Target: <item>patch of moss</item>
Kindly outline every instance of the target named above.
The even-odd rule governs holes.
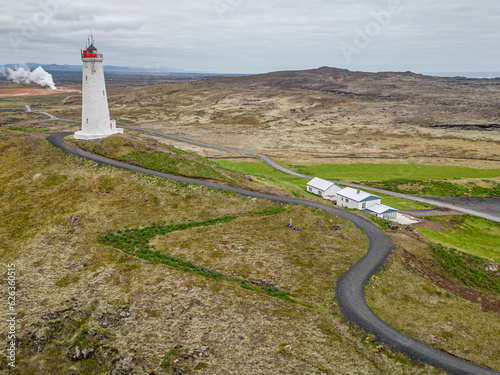
[[[68,177],[65,175],[55,173],[48,176],[47,177],[45,181],[45,185],[48,186],[56,186],[66,181]]]

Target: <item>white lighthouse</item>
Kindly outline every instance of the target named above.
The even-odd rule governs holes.
[[[97,49],[94,46],[93,36],[89,41],[86,49],[81,51],[81,55],[83,64],[82,87],[82,130],[75,132],[74,138],[80,140],[87,140],[104,138],[117,133],[123,133],[123,129],[116,129],[116,122],[110,120],[105,83],[103,67],[103,55],[98,53]]]

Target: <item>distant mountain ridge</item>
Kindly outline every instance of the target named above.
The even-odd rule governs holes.
[[[140,67],[116,66],[104,65],[104,71],[110,72],[137,73],[187,73],[187,71],[182,69],[163,67],[148,68]],[[33,63],[29,63],[21,64],[9,64],[3,65],[0,67],[15,69],[20,66],[25,66],[32,70],[40,66],[49,73],[54,72],[82,72],[82,65],[71,65],[45,64]]]

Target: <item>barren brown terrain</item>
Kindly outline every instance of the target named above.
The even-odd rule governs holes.
[[[407,73],[361,73],[332,68],[321,68],[316,70],[293,72],[279,72],[262,75],[201,81],[181,84],[155,86],[145,90],[139,87],[117,87],[111,90],[110,108],[113,117],[131,120],[143,126],[210,143],[256,151],[298,163],[329,163],[332,157],[368,156],[389,157],[410,157],[412,161],[434,162],[428,156],[494,159],[500,160],[500,113],[498,99],[500,92],[500,80],[479,80],[440,78]],[[469,162],[453,161],[458,165],[465,165]]]

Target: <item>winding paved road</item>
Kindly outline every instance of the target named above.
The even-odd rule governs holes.
[[[55,133],[46,138],[52,145],[72,154],[101,164],[186,183],[205,186],[216,189],[230,191],[241,195],[270,200],[275,202],[308,206],[323,210],[342,217],[352,222],[369,237],[370,243],[367,255],[350,268],[337,282],[336,293],[337,302],[347,319],[364,330],[374,335],[377,342],[381,342],[417,361],[423,362],[442,369],[452,374],[463,375],[484,375],[499,374],[498,372],[469,363],[451,356],[426,345],[403,334],[388,325],[375,315],[367,305],[364,299],[364,287],[369,281],[371,276],[378,271],[392,251],[393,245],[388,236],[379,228],[366,219],[339,208],[299,199],[279,197],[194,179],[176,176],[154,171],[120,162],[87,152],[67,145],[63,138],[74,133]],[[243,151],[216,146],[216,148],[243,153],[249,153]],[[195,143],[207,147],[214,147],[207,144]],[[181,140],[181,138],[169,136],[169,138]],[[149,131],[155,134],[164,135],[158,132]]]
[[[302,174],[286,168],[275,162],[265,155],[258,153],[230,148],[221,146],[217,146],[180,137],[152,130],[134,127],[120,126],[126,129],[146,132],[179,141],[192,144],[203,147],[213,148],[228,151],[257,156],[265,163],[280,171],[290,175],[306,179],[312,179],[313,177]],[[336,183],[373,192],[392,196],[404,199],[431,205],[438,206],[443,205],[440,201],[423,197],[418,197],[389,191],[357,184],[340,181],[331,181]],[[487,213],[465,208],[451,204],[446,204],[446,207],[459,212],[487,219],[496,222],[500,222],[500,217]]]

